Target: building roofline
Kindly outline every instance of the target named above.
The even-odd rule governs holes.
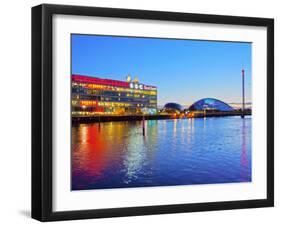
[[[93,83],[105,85],[117,86],[124,87],[128,87],[130,86],[130,82],[117,80],[111,79],[106,79],[92,76],[86,75],[76,74],[72,74],[72,80],[77,81],[91,83]],[[152,85],[148,85],[141,83],[140,84],[157,89],[157,87]]]

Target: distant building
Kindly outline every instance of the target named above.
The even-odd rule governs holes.
[[[242,103],[228,103],[230,106],[237,110],[242,109]],[[252,103],[250,102],[246,102],[245,105],[245,109],[251,110],[252,108]]]
[[[180,104],[176,103],[168,103],[166,104],[165,104],[162,110],[162,112],[170,113],[174,113],[178,114],[182,112],[184,109]]]
[[[157,114],[157,87],[140,83],[139,83],[137,79],[133,80],[129,77],[127,77],[127,81],[122,81],[79,75],[72,75],[72,116],[95,115],[119,115],[142,114]]]
[[[199,100],[192,104],[188,109],[188,111],[202,111],[206,110],[219,111],[234,111],[234,108],[233,108],[227,104],[222,101],[212,98],[206,98]]]

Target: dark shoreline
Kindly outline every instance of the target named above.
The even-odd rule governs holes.
[[[171,115],[149,115],[141,116],[143,115],[117,116],[90,116],[72,117],[72,123],[85,123],[102,122],[123,121],[142,121],[144,117],[144,120],[155,120],[176,119],[197,118],[211,117],[215,117],[236,116],[241,116],[241,112],[236,111],[238,112],[208,112],[204,114],[205,113],[196,113],[191,117],[185,117],[187,116],[182,117]],[[244,114],[245,116],[250,115],[251,115],[251,112],[245,112]]]

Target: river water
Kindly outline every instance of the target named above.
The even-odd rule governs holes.
[[[251,117],[242,118],[238,117],[214,117],[212,118],[178,119],[172,120],[151,120],[145,121],[145,136],[143,136],[142,125],[141,121],[119,122],[106,122],[102,123],[82,124],[72,126],[72,190],[115,188],[132,187],[157,186],[204,184],[219,183],[251,182]]]

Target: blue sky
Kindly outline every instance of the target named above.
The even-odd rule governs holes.
[[[251,101],[251,43],[212,41],[187,40],[145,38],[119,37],[110,36],[80,35],[72,35],[72,36],[72,73],[111,79],[124,80],[129,73],[133,78],[138,77],[140,82],[149,85],[155,85],[158,89],[158,105],[163,105],[168,102],[176,102],[181,104],[187,106],[202,98],[211,97],[219,99],[228,103],[241,103],[241,70],[243,66],[245,70],[245,79],[246,99],[247,103]]]

